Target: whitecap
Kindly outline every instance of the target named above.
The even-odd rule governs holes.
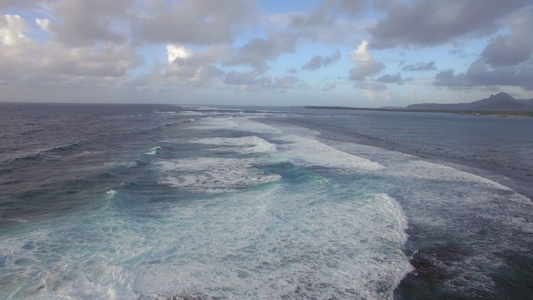
[[[255,136],[245,136],[247,137],[233,138],[211,138],[197,139],[190,142],[210,145],[227,146],[231,146],[227,148],[217,148],[217,150],[221,150],[230,152],[234,152],[242,154],[257,153],[264,153],[268,152],[275,151],[276,147],[275,145],[259,137]]]
[[[186,159],[167,161],[159,161],[156,164],[165,175],[159,181],[159,183],[188,191],[213,193],[226,192],[232,191],[236,189],[268,183],[281,180],[281,175],[275,174],[267,173],[253,166],[244,160],[212,158],[194,158],[192,159]]]
[[[159,150],[162,148],[159,146],[155,146],[157,147],[153,147],[148,150],[149,151],[144,154],[148,155],[155,155],[157,154],[157,150]]]
[[[285,155],[293,164],[304,166],[317,166],[331,168],[335,168],[343,170],[372,171],[383,169],[382,165],[376,162],[338,150],[315,139],[302,137],[293,135],[290,135],[279,138],[288,143],[277,146],[282,155]]]
[[[113,190],[110,190],[106,191],[106,194],[108,199],[112,199],[117,193],[117,191]]]

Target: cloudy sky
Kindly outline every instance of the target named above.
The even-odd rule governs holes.
[[[340,105],[366,107],[399,106],[423,102],[471,102],[502,90],[518,98],[533,98],[533,0],[290,0],[284,1],[254,0],[0,0],[0,101],[109,102],[276,105]]]

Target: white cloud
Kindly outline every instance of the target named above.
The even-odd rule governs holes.
[[[5,78],[11,80],[15,80],[31,71],[35,56],[38,55],[38,50],[37,46],[25,33],[29,31],[29,27],[21,16],[15,15],[0,15],[0,79]],[[8,81],[8,85],[13,84]]]
[[[455,0],[453,6],[447,2],[431,0],[323,0],[297,5],[289,1],[283,4],[250,0],[0,0],[0,49],[0,92],[33,89],[38,96],[40,92],[83,87],[88,91],[114,87],[127,94],[128,89],[159,92],[163,90],[170,96],[175,90],[205,93],[238,90],[256,91],[298,89],[303,93],[314,90],[301,80],[318,83],[314,91],[335,89],[338,94],[354,92],[346,90],[346,81],[351,80],[351,86],[379,97],[387,94],[384,90],[391,84],[414,80],[421,84],[430,84],[430,73],[437,73],[445,66],[447,70],[437,74],[433,85],[465,89],[484,89],[501,85],[533,90],[533,5],[530,0]],[[468,57],[448,57],[441,45],[451,43],[463,45]],[[395,87],[394,93],[409,89],[407,85]],[[405,70],[417,78],[402,78]],[[264,15],[265,11],[276,11],[275,15]],[[325,77],[338,80],[318,81]]]
[[[29,28],[23,18],[18,15],[2,15],[0,18],[0,40],[3,45],[11,46],[15,46],[28,41],[28,39],[25,34],[29,29]]]
[[[438,86],[445,86],[454,89],[470,89],[474,87],[496,87],[500,86],[513,87],[520,87],[529,91],[533,90],[533,33],[531,29],[533,26],[533,9],[528,9],[510,15],[507,20],[510,30],[509,34],[500,34],[489,40],[480,57],[470,64],[466,72],[457,74],[453,69],[445,70],[436,74],[434,84]]]
[[[200,86],[205,87],[209,85],[220,81],[225,72],[214,65],[221,60],[225,53],[224,47],[218,46],[212,46],[201,52],[195,52],[183,46],[167,45],[167,59],[168,65],[164,71],[163,77],[156,77],[152,78],[156,84],[163,83],[171,83],[179,85],[183,87],[187,86],[194,87]]]
[[[483,50],[482,55],[490,65],[494,67],[515,65],[532,60],[533,48],[533,9],[531,9],[511,15],[508,20],[509,26],[511,29],[511,34],[499,35],[489,41],[487,47]]]
[[[129,33],[129,26],[128,21],[132,18],[129,14],[129,8],[135,4],[135,0],[85,0],[67,1],[66,0],[54,2],[51,6],[54,18],[59,20],[49,23],[50,30],[58,40],[65,44],[76,46],[89,45],[96,42],[115,43],[124,43],[127,39],[126,37]]]
[[[366,77],[378,74],[380,72],[385,69],[385,65],[381,62],[375,61],[371,53],[369,52],[368,47],[369,43],[364,39],[360,44],[355,51],[350,54],[351,59],[356,63],[356,66],[350,70],[350,79],[356,81],[361,81],[366,80]]]
[[[307,70],[311,71],[316,70],[329,65],[340,60],[341,56],[340,50],[336,50],[331,56],[322,56],[316,55],[310,60],[305,64],[302,67],[303,70]]]
[[[404,79],[402,79],[401,75],[399,72],[395,74],[386,74],[376,79],[377,82],[390,83],[404,84]]]
[[[416,64],[412,64],[404,66],[402,69],[404,71],[410,71],[414,72],[423,71],[436,71],[437,69],[435,65],[436,62],[435,61],[431,61],[429,62],[417,62]]]
[[[49,2],[54,0],[0,0],[0,9],[11,8],[15,7],[17,8],[26,7],[30,7],[34,5],[41,4],[45,2]]]
[[[231,71],[225,74],[224,84],[238,86],[249,90],[254,89],[263,88],[272,86],[272,81],[269,75],[264,73],[266,73],[266,69],[259,67],[253,69],[250,71]]]
[[[532,4],[530,0],[487,0],[483,1],[475,0],[458,0],[451,3],[447,1],[421,0],[417,1],[396,1],[386,9],[387,14],[386,18],[380,20],[371,31],[375,47],[395,47],[399,45],[412,45],[429,46],[443,44],[455,39],[464,38],[486,36],[495,32],[498,28],[497,22],[508,14]]]
[[[258,38],[252,39],[247,43],[238,49],[233,51],[232,55],[223,64],[231,66],[240,65],[249,65],[256,68],[265,66],[267,61],[276,59],[276,58],[285,53],[290,53],[294,52],[298,41],[297,37],[281,32],[272,30],[272,31],[267,32],[267,38]]]
[[[71,80],[78,80],[82,77],[108,77],[125,78],[128,70],[141,62],[135,50],[125,45],[103,44],[98,47],[68,47],[58,42],[51,40],[40,45],[24,34],[31,29],[20,16],[14,15],[0,16],[0,72],[0,77],[21,80],[30,80],[27,78],[46,78],[46,82],[63,82]],[[47,19],[36,19],[36,23],[42,28],[46,28]]]
[[[107,44],[98,49],[94,49],[91,47],[66,48],[59,44],[52,43],[47,45],[48,50],[42,57],[38,64],[40,71],[53,74],[65,75],[97,77],[125,77],[127,71],[141,62],[137,53],[127,46],[121,45]]]
[[[43,31],[49,32],[50,21],[49,19],[45,19],[37,18],[36,17],[35,22]]]
[[[193,55],[193,51],[184,47],[185,46],[178,46],[170,44],[166,46],[167,52],[167,59],[169,64],[171,64],[177,59],[185,59],[189,58]]]
[[[279,88],[286,89],[295,88],[300,81],[299,79],[292,75],[288,75],[281,78],[277,79],[274,83],[272,87],[275,88]]]
[[[266,17],[268,23],[277,28],[282,28],[289,31],[301,39],[323,44],[335,45],[344,44],[351,44],[359,40],[358,36],[362,36],[374,22],[369,22],[360,18],[368,10],[368,0],[323,0],[315,9],[309,13],[304,13],[291,11],[283,14],[277,14]]]
[[[350,54],[351,59],[355,62],[363,62],[368,61],[374,59],[368,50],[368,47],[369,43],[367,40],[363,40],[356,50]]]
[[[237,34],[245,30],[247,26],[254,22],[257,10],[255,1],[249,0],[229,0],[225,1],[215,0],[195,0],[177,1],[154,0],[143,2],[149,8],[144,11],[144,15],[135,22],[134,26],[137,33],[136,38],[144,42],[188,44],[207,45],[211,44],[230,43],[234,40]]]

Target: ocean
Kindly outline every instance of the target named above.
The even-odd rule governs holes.
[[[28,104],[0,103],[0,299],[532,299],[533,285],[533,118],[477,116],[451,114],[309,109],[298,107],[217,107],[157,105],[81,104]]]

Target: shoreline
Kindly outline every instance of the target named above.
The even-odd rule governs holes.
[[[478,111],[474,110],[450,110],[428,109],[419,109],[397,108],[365,108],[353,107],[331,106],[303,106],[303,108],[313,110],[349,110],[370,111],[393,112],[437,113],[444,113],[464,115],[471,116],[484,116],[507,117],[533,117],[533,111],[527,110],[522,111],[506,110],[482,110]]]

